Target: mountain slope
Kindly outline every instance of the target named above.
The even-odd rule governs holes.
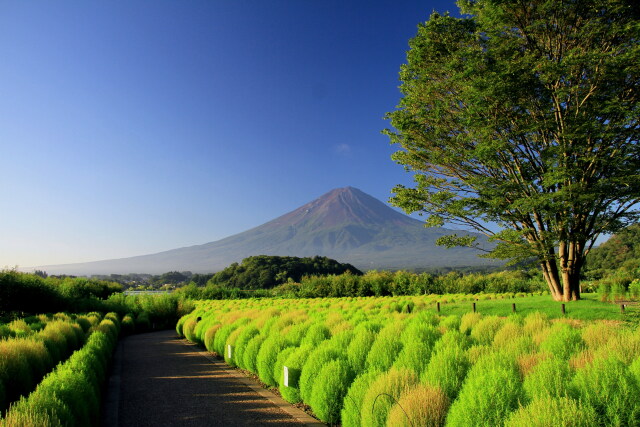
[[[374,269],[385,269],[477,266],[495,263],[477,257],[477,251],[466,248],[446,249],[435,245],[436,239],[442,235],[451,234],[451,230],[425,228],[422,223],[392,209],[376,199],[355,188],[347,187],[333,190],[293,211],[252,229],[214,242],[142,256],[77,264],[36,267],[51,274],[65,274],[156,273],[171,271],[213,272],[251,255],[327,256],[342,262],[348,262],[363,270]]]

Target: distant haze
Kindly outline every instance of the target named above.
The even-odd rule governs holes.
[[[441,228],[425,228],[423,222],[409,217],[394,210],[375,198],[353,187],[347,187],[333,190],[295,210],[257,227],[214,242],[135,257],[83,263],[33,267],[51,274],[71,274],[75,275],[145,273],[155,274],[170,271],[214,272],[251,255],[311,256],[319,255],[350,263],[363,270],[378,269],[418,269],[440,267],[458,267],[496,265],[496,263],[477,257],[478,251],[467,248],[446,249],[435,245],[436,239],[454,231]]]

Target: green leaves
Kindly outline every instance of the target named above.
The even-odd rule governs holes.
[[[611,231],[640,216],[637,205],[640,200],[640,48],[640,16],[629,1],[618,0],[587,0],[579,2],[490,0],[461,1],[464,19],[433,13],[427,22],[420,25],[400,72],[402,98],[397,110],[386,114],[395,130],[384,131],[400,149],[391,158],[414,174],[416,188],[395,187],[392,203],[406,211],[426,214],[428,226],[450,223],[471,227],[515,248],[499,247],[493,252],[495,256],[520,258],[534,255],[547,264],[548,276],[559,282],[560,270],[567,269],[576,277],[583,261],[584,253],[600,233]],[[494,222],[519,234],[518,238],[486,228],[486,222]],[[470,245],[467,239],[443,239],[444,245]]]

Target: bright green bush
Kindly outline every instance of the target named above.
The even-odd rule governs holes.
[[[499,353],[493,353],[482,358],[471,368],[457,398],[452,404],[447,419],[447,425],[456,426],[495,426],[502,425],[509,413],[517,408],[519,402],[523,399],[522,387],[515,361]]]
[[[252,338],[259,334],[259,330],[254,325],[250,324],[243,327],[237,337],[235,341],[235,346],[234,350],[235,354],[234,361],[237,366],[246,370],[246,366],[244,362],[244,355],[247,345]]]
[[[372,370],[374,371],[367,371],[357,376],[351,384],[343,401],[343,407],[341,413],[341,422],[344,427],[362,427],[362,413],[361,409],[364,398],[370,386],[382,373],[379,371]]]
[[[182,329],[183,334],[186,339],[192,342],[197,342],[197,338],[194,331],[196,326],[198,322],[195,318],[190,318],[184,322]]]
[[[566,396],[569,391],[569,386],[573,373],[566,360],[560,358],[552,357],[538,363],[525,378],[523,383],[523,387],[528,398],[531,399],[543,398],[547,396],[554,397],[559,397]]]
[[[482,314],[475,312],[470,312],[463,315],[460,320],[460,325],[459,330],[463,333],[468,335],[476,324],[482,319]]]
[[[309,403],[316,416],[322,421],[329,424],[333,424],[338,423],[342,408],[343,400],[353,379],[354,375],[346,358],[340,358],[330,361],[324,365],[318,373],[313,385]]]
[[[277,387],[281,387],[283,384],[284,374],[284,370],[285,362],[290,355],[298,349],[298,347],[291,346],[287,346],[277,354],[277,357],[273,367],[273,371],[272,375],[275,380]],[[285,338],[286,343],[288,343]]]
[[[376,338],[376,333],[367,329],[362,329],[357,332],[347,348],[347,357],[352,369],[355,372],[362,372],[365,368],[367,357]]]
[[[387,420],[387,427],[415,427],[422,426],[427,427],[436,426],[443,426],[445,421],[450,402],[446,395],[440,388],[429,385],[417,385],[404,392],[390,410]]]
[[[380,331],[367,356],[366,365],[366,370],[375,370],[386,371],[391,367],[402,349],[403,344],[401,338],[402,328],[402,324],[398,323],[392,323]]]
[[[484,345],[492,343],[497,332],[500,330],[504,323],[503,319],[497,316],[487,316],[478,321],[472,328],[470,334],[473,339],[478,343]]]
[[[444,317],[440,320],[439,326],[445,330],[447,331],[454,330],[459,330],[461,320],[459,316],[451,315]]]
[[[552,326],[547,335],[540,345],[540,349],[562,359],[567,360],[574,354],[585,348],[585,344],[579,329],[572,328],[572,327],[565,323],[557,323]]]
[[[420,377],[422,381],[432,385],[440,387],[450,400],[455,399],[462,385],[464,379],[470,366],[470,362],[466,351],[465,350],[468,343],[468,338],[462,334],[456,331],[451,331],[444,334],[441,340],[436,343],[434,351],[426,368]]]
[[[215,325],[211,326],[205,331],[203,343],[208,352],[215,352],[214,344],[215,336],[217,332],[221,327],[220,323]],[[187,331],[191,328],[185,325],[184,331],[190,334],[192,334]]]
[[[256,374],[257,374],[257,358],[260,348],[266,337],[262,335],[254,335],[248,342],[242,354],[242,363],[245,369]]]
[[[589,365],[577,371],[571,384],[572,394],[583,404],[594,407],[601,424],[616,425],[637,425],[640,418],[640,402],[637,398],[640,394],[640,389],[635,378],[622,361],[615,357],[596,359]]]
[[[319,323],[314,323],[309,327],[303,340],[302,339],[302,344],[306,344],[317,345],[331,336],[329,329],[323,324]]]
[[[299,383],[300,395],[303,401],[309,402],[311,398],[314,382],[318,379],[317,375],[321,368],[329,362],[336,359],[341,358],[341,353],[340,349],[334,348],[327,340],[325,345],[321,345],[311,352],[302,369]]]
[[[285,387],[283,381],[279,380],[280,385],[279,390],[283,398],[290,403],[299,403],[302,399],[300,395],[299,382],[302,369],[308,357],[314,349],[313,344],[305,344],[295,349],[284,361],[283,366],[287,366],[289,374],[289,385]]]
[[[413,371],[405,369],[398,369],[392,368],[392,369],[376,378],[371,384],[364,396],[361,408],[362,426],[381,427],[386,426],[388,414],[395,403],[404,393],[418,384],[418,378]]]
[[[525,406],[512,413],[505,422],[505,427],[548,427],[552,426],[563,427],[590,427],[599,425],[594,409],[590,406],[567,397],[553,397],[548,395],[538,397]]]
[[[261,346],[257,356],[256,364],[258,376],[263,383],[271,387],[275,387],[279,384],[274,376],[274,368],[279,352],[288,347],[288,344],[284,338],[278,334],[273,334],[265,339]]]

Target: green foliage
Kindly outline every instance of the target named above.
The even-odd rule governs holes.
[[[518,407],[518,403],[522,400],[522,387],[517,369],[513,360],[498,353],[492,353],[479,360],[471,369],[457,398],[452,404],[447,419],[447,424],[454,426],[492,426],[501,425],[509,413]]]
[[[636,380],[622,361],[614,357],[595,359],[592,364],[578,370],[571,384],[573,394],[581,403],[594,408],[601,424],[618,425],[636,425],[640,419],[640,403],[637,398],[640,393],[640,389]]]
[[[407,391],[414,387],[418,382],[418,378],[412,371],[405,369],[397,369],[393,368],[377,377],[371,384],[364,396],[361,408],[362,426],[382,427],[386,426],[388,414],[396,401]]]
[[[585,403],[574,400],[568,397],[554,397],[548,396],[541,396],[533,400],[526,406],[522,407],[511,414],[505,423],[505,427],[546,427],[550,426],[565,427],[591,427],[599,424],[594,409]]]
[[[350,264],[342,264],[326,257],[304,258],[260,255],[245,258],[241,264],[235,263],[217,273],[210,279],[210,283],[233,288],[250,289],[268,289],[284,283],[289,279],[300,281],[303,276],[335,274],[341,274],[349,271],[354,274],[363,274]]]
[[[235,353],[234,361],[236,365],[242,368],[246,368],[244,362],[244,353],[248,343],[254,337],[259,334],[259,330],[255,326],[251,325],[246,325],[248,326],[243,327],[236,339],[234,351]]]
[[[418,385],[403,393],[396,404],[392,407],[387,420],[387,427],[404,427],[427,426],[443,426],[445,422],[446,416],[450,403],[448,398],[440,388],[427,385]]]
[[[330,361],[342,358],[341,350],[334,347],[328,341],[311,352],[304,365],[301,372],[299,384],[300,395],[303,401],[308,402],[311,400],[314,383],[316,382],[318,373],[322,367]]]
[[[640,72],[636,66],[640,59],[638,14],[632,2],[612,0],[506,2],[489,0],[459,2],[463,18],[433,13],[410,42],[406,62],[400,69],[402,98],[397,109],[387,115],[396,131],[383,131],[402,149],[391,157],[414,175],[415,189],[397,185],[392,203],[409,212],[426,212],[428,226],[440,226],[446,222],[472,228],[491,237],[497,245],[483,248],[493,257],[518,261],[534,258],[543,266],[554,299],[579,299],[579,275],[586,251],[599,235],[613,231],[638,218],[640,156],[638,114],[640,107]],[[444,242],[480,246],[478,241],[466,236]],[[499,223],[500,230],[485,225]]]
[[[591,251],[587,258],[587,270],[586,274],[596,278],[600,278],[608,272],[614,271],[620,269],[634,271],[640,267],[640,224],[633,224],[610,237],[606,242]]]
[[[245,369],[256,374],[257,374],[257,358],[260,348],[266,337],[262,335],[255,335],[248,341],[246,346],[242,354],[242,363]]]
[[[106,377],[108,365],[107,361],[112,355],[117,339],[119,328],[119,323],[110,328],[106,322],[114,323],[109,317],[101,322],[105,327],[92,333],[84,347],[76,352],[65,362],[58,365],[55,370],[48,374],[29,396],[21,398],[5,415],[4,419],[0,422],[2,426],[24,425],[33,422],[37,425],[49,426],[66,425],[97,425],[99,421],[100,397],[102,388]]]
[[[283,381],[279,381],[280,385],[279,390],[283,398],[290,403],[297,403],[301,401],[300,391],[299,386],[300,374],[305,363],[314,348],[312,345],[308,344],[299,347],[293,351],[291,353],[286,359],[283,364],[283,366],[287,366],[289,373],[289,386],[284,386]]]
[[[573,373],[565,359],[555,357],[551,357],[538,363],[525,378],[523,383],[523,387],[528,398],[532,400],[548,397],[559,398],[568,395],[570,382],[573,376]]]
[[[341,414],[341,421],[343,426],[348,427],[361,427],[362,415],[361,408],[364,397],[372,382],[376,380],[381,374],[381,372],[373,370],[374,371],[367,371],[357,376],[351,384],[344,399]]]
[[[309,403],[316,416],[322,421],[329,424],[334,424],[338,422],[342,408],[344,398],[353,379],[354,374],[345,358],[340,358],[330,361],[323,365],[317,375],[317,379],[313,383],[311,395]]]
[[[275,387],[278,386],[277,377],[274,377],[274,368],[279,352],[288,347],[286,340],[278,334],[274,334],[267,337],[261,346],[257,356],[256,364],[258,376],[262,382],[271,387]]]
[[[422,373],[421,380],[434,386],[440,387],[450,400],[455,399],[461,387],[470,365],[469,359],[465,350],[468,345],[468,339],[460,333],[455,331],[451,331],[444,334],[440,341],[437,342],[430,360],[426,368]]]
[[[366,361],[366,369],[384,371],[388,370],[393,364],[402,349],[403,345],[400,335],[403,327],[401,323],[391,323],[378,333],[378,334],[368,354]]]
[[[568,360],[570,356],[584,348],[584,341],[579,331],[565,323],[555,323],[547,334],[546,338],[540,343],[540,349],[548,352],[559,358]]]

